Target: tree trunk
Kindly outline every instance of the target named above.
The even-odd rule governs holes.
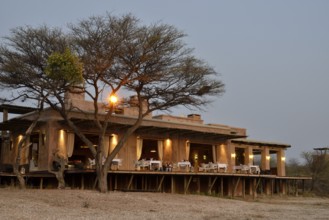
[[[107,170],[104,169],[104,166],[97,175],[98,175],[98,184],[99,190],[101,193],[105,193],[108,192],[108,188],[107,175],[108,174]]]
[[[35,120],[32,123],[28,128],[25,133],[25,134],[19,142],[17,148],[17,153],[16,160],[14,166],[14,172],[19,182],[21,190],[22,189],[26,189],[26,186],[25,181],[20,171],[19,172],[19,167],[21,160],[21,153],[23,148],[29,148],[29,145],[26,145],[26,140],[28,140],[32,132],[36,125],[40,115],[40,113],[39,113]]]
[[[25,135],[18,144],[17,154],[16,161],[13,168],[14,169],[14,173],[16,176],[19,182],[21,190],[22,189],[26,189],[26,186],[25,181],[20,171],[19,172],[19,167],[21,159],[21,152],[23,148],[23,143],[24,145],[26,138],[27,140],[26,135]]]
[[[26,187],[25,180],[23,176],[19,171],[18,166],[17,167],[15,163],[14,170],[14,172],[19,182],[20,188],[21,189],[26,189]]]
[[[48,170],[51,173],[55,174],[56,178],[58,182],[58,189],[65,189],[66,184],[65,183],[64,174],[65,166],[67,162],[67,160],[63,158],[60,158],[56,155],[55,154],[53,161],[54,161],[53,164],[49,165]]]
[[[55,173],[56,177],[58,181],[58,189],[65,189],[65,184],[64,173],[66,161],[65,159],[60,158],[59,163],[60,161],[60,167],[59,171]]]

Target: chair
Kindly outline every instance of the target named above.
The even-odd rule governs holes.
[[[116,170],[119,170],[119,166],[122,166],[122,159],[113,159],[111,165],[111,169],[113,165],[114,168],[116,168]]]
[[[240,167],[241,165],[241,172],[246,173],[250,173],[250,167],[247,165],[242,165],[241,163]]]
[[[200,173],[201,171],[208,172],[206,171],[210,170],[210,168],[208,164],[203,163],[199,164],[201,165],[199,168]]]
[[[209,165],[209,170],[213,172],[218,172],[218,164],[216,163],[209,162],[209,163],[208,167]]]
[[[88,158],[89,164],[92,169],[93,165],[94,167],[96,163],[95,164],[95,159]]]

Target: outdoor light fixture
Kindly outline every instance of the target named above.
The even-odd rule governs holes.
[[[249,159],[253,159],[254,157],[254,155],[249,155]]]
[[[111,104],[113,104],[117,103],[118,99],[119,98],[115,95],[114,94],[110,95],[110,96],[109,100]]]
[[[270,156],[266,156],[266,159],[269,160],[270,160]]]
[[[235,152],[234,154],[233,152],[231,155],[232,158],[235,158],[236,156]]]
[[[285,161],[285,157],[282,157],[281,160],[284,161]]]

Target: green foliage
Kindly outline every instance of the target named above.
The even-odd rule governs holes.
[[[55,81],[63,81],[67,82],[71,84],[78,84],[83,82],[83,78],[82,74],[83,70],[83,66],[78,57],[71,53],[70,49],[66,49],[63,53],[55,52],[50,55],[47,61],[47,66],[45,70],[45,72],[49,78],[50,78]]]

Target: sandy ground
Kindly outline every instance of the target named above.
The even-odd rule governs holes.
[[[161,219],[172,220],[177,219],[181,220],[186,219],[203,219],[207,220],[214,219],[297,219],[329,219],[329,198],[302,197],[276,197],[258,198],[255,200],[248,199],[244,200],[236,199],[220,198],[211,196],[195,195],[186,195],[159,193],[119,192],[113,192],[102,194],[96,191],[80,190],[22,190],[6,188],[0,189],[0,219],[103,219],[136,219],[151,220]]]

